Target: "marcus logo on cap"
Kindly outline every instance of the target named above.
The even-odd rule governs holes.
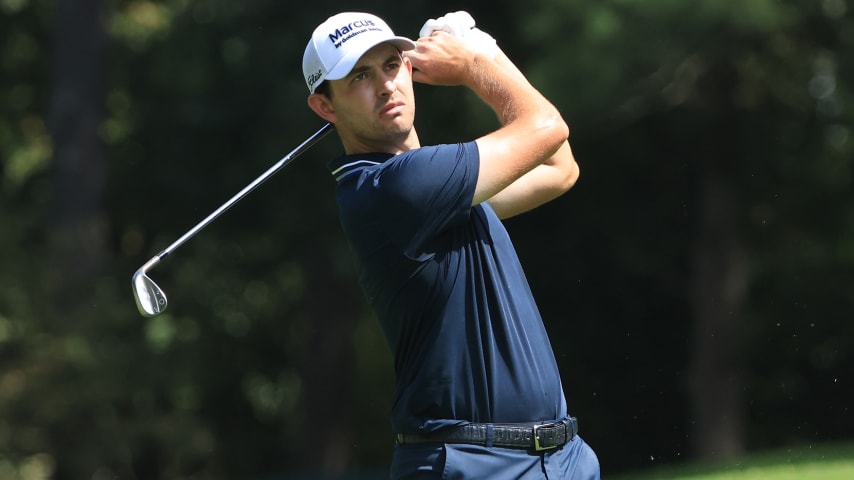
[[[380,31],[383,29],[374,27],[374,22],[369,19],[353,22],[337,29],[333,33],[329,34],[329,40],[333,42],[334,45],[337,49],[343,43],[361,33],[367,32],[371,29]]]
[[[316,28],[306,47],[303,58],[303,69],[304,77],[310,93],[314,93],[318,85],[326,80],[337,80],[345,77],[363,54],[378,44],[385,42],[393,43],[400,51],[410,50],[415,47],[415,43],[406,37],[396,36],[386,22],[372,14],[360,12],[344,12],[330,17]]]

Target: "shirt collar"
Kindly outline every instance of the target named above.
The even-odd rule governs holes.
[[[326,166],[337,182],[339,183],[352,174],[362,170],[363,168],[378,165],[395,156],[389,153],[365,153],[363,154],[343,155],[328,161]]]

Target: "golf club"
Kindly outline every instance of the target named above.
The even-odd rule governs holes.
[[[171,253],[228,209],[314,144],[334,129],[332,123],[328,123],[248,185],[174,242],[149,260],[136,271],[132,278],[132,287],[137,307],[142,316],[151,317],[163,312],[167,305],[167,299],[162,289],[152,280],[147,276],[147,272],[155,266],[165,257]]]

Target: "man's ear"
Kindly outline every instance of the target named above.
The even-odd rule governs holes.
[[[325,120],[333,124],[337,122],[337,116],[329,98],[323,94],[313,93],[308,98],[308,105],[316,114]]]

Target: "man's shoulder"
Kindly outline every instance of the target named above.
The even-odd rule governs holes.
[[[451,155],[462,155],[477,154],[477,147],[475,141],[468,141],[470,142],[446,143],[424,146],[402,153],[398,156],[412,155],[419,156]]]

